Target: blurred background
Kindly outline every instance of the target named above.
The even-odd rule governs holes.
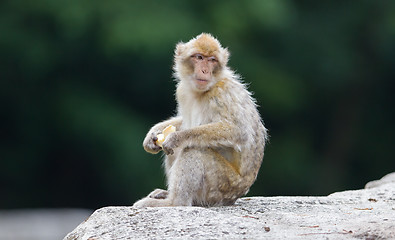
[[[165,182],[160,155],[151,155],[143,151],[142,142],[151,125],[174,115],[176,106],[174,98],[175,83],[172,77],[173,52],[176,42],[187,41],[202,32],[213,33],[231,52],[230,67],[243,76],[260,105],[259,109],[271,136],[259,176],[248,196],[306,195],[326,195],[336,191],[363,188],[365,183],[395,170],[394,124],[395,58],[395,1],[345,0],[340,1],[234,0],[210,1],[107,1],[103,0],[89,1],[8,0],[0,2],[0,171],[0,209],[41,208],[83,208],[92,209],[112,205],[129,205],[155,188],[164,186]]]

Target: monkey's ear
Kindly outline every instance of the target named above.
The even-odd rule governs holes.
[[[229,50],[228,52],[228,48],[221,48],[220,51],[220,60],[219,58],[220,62],[224,65],[227,65],[230,55]]]
[[[175,54],[176,56],[180,56],[185,50],[186,48],[186,44],[182,42],[179,42],[176,46],[175,50]]]

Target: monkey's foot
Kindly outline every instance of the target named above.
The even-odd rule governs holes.
[[[149,198],[160,199],[166,199],[168,195],[168,191],[161,189],[155,189],[155,190],[151,192],[148,196]]]
[[[161,207],[172,206],[171,202],[167,199],[158,199],[146,197],[134,203],[133,206],[135,208],[155,207]]]

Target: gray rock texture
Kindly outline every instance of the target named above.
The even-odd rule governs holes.
[[[134,209],[130,207],[107,207],[97,210],[84,222],[66,236],[63,240],[143,239],[395,239],[395,174],[385,176],[382,181],[375,181],[373,185],[367,184],[370,188],[359,190],[339,192],[323,197],[252,197],[239,199],[234,206],[206,208],[198,207],[179,207]]]
[[[74,228],[85,219],[89,217],[92,213],[92,211],[84,209],[20,209],[16,210],[0,210],[0,240],[47,240],[62,239],[70,230]]]
[[[379,180],[376,180],[369,182],[365,185],[365,189],[370,188],[378,187],[379,186],[388,183],[395,183],[395,172],[394,172],[386,175]]]

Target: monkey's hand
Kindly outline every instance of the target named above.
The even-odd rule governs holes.
[[[146,151],[150,153],[154,154],[158,153],[161,149],[161,147],[156,144],[157,139],[157,135],[161,133],[161,131],[150,131],[145,138],[143,142],[143,146],[145,150]]]
[[[170,134],[169,134],[165,140],[162,145],[162,148],[165,153],[165,154],[170,155],[174,154],[174,149],[176,149],[180,144],[180,139],[179,134],[178,132],[174,132]]]
[[[172,126],[174,125],[170,125],[166,127],[162,132],[162,133],[157,135],[157,141],[156,139],[155,144],[161,147],[162,147],[162,145],[165,140],[169,134],[174,132],[176,131],[176,127]]]

